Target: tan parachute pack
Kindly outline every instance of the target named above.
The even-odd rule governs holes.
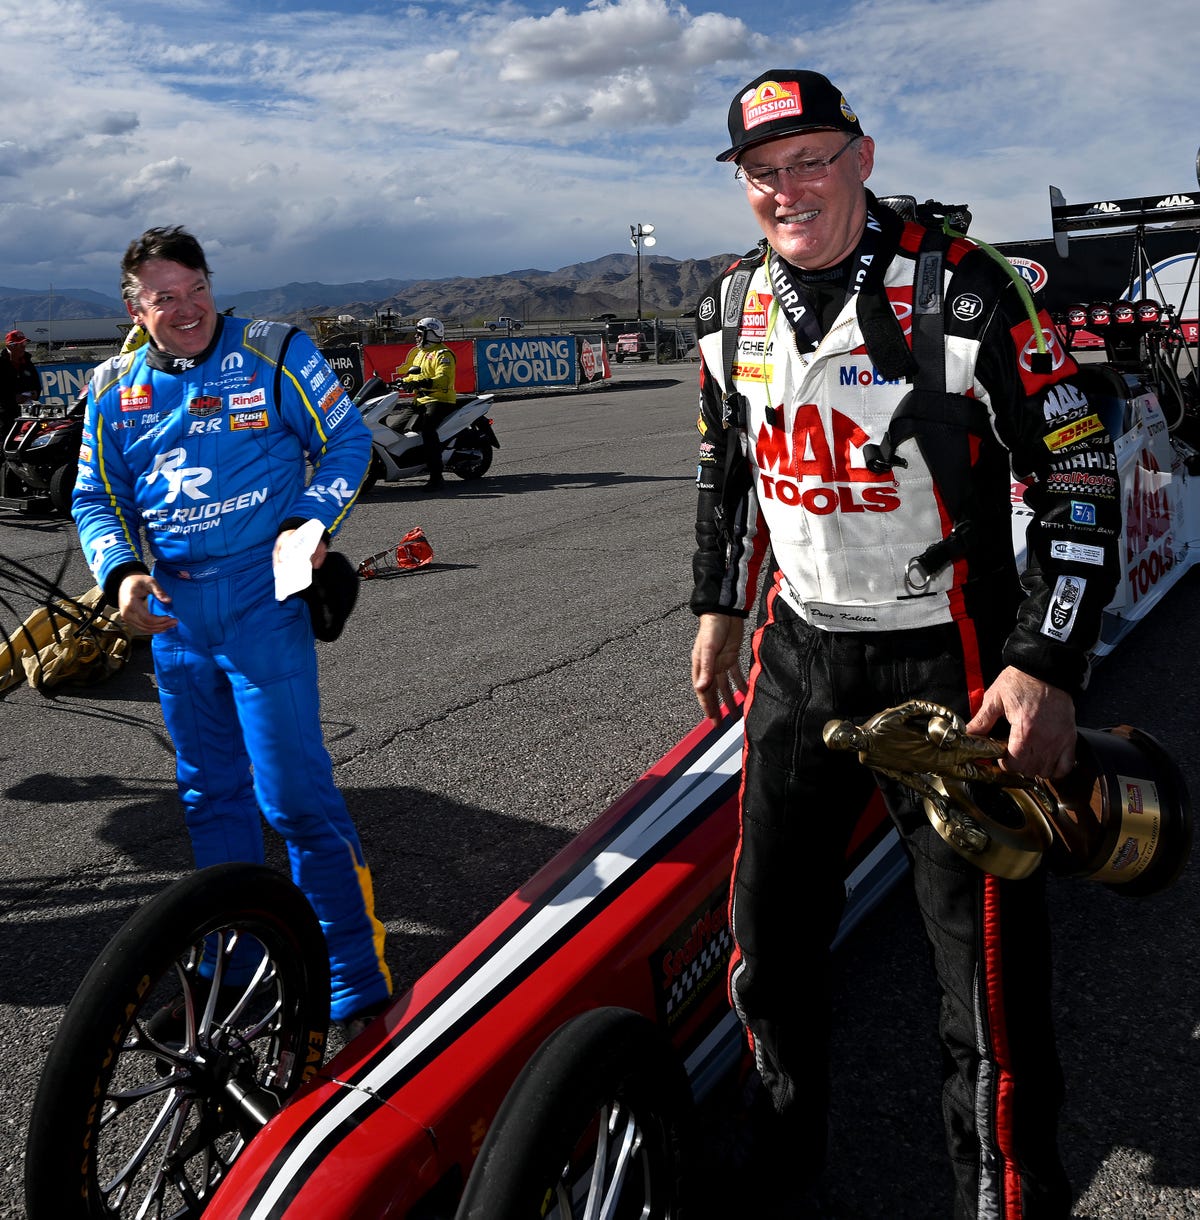
[[[128,658],[132,637],[117,611],[105,605],[101,589],[96,585],[78,598],[64,597],[37,608],[11,636],[0,632],[0,693],[26,679],[34,689],[45,690],[61,685],[86,685],[100,681],[120,669]]]

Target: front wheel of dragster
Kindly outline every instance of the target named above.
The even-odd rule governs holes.
[[[124,924],[87,973],[70,1004],[47,1057],[32,1110],[26,1151],[25,1182],[28,1220],[82,1220],[145,1217],[178,1220],[199,1216],[237,1155],[291,1094],[318,1069],[323,1057],[329,1017],[330,987],[327,951],[319,923],[301,892],[285,877],[257,864],[223,864],[196,871],[147,902]]]
[[[462,433],[456,441],[456,447],[447,455],[446,469],[463,479],[468,481],[481,478],[490,469],[493,458],[493,444],[487,428],[481,427],[479,423],[474,423]]]
[[[77,477],[77,464],[72,462],[55,469],[51,475],[48,485],[49,497],[55,509],[64,516],[69,517],[71,513],[72,494]]]
[[[689,1083],[681,1060],[660,1029],[640,1014],[620,1008],[595,1009],[568,1021],[543,1042],[510,1089],[487,1134],[456,1214],[456,1220],[487,1220],[523,1216],[571,1220],[600,1216],[672,1220],[683,1217],[693,1110]]]

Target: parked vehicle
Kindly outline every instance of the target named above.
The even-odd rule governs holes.
[[[72,489],[75,483],[87,395],[81,395],[71,406],[65,407],[32,401],[24,406],[3,441],[3,451],[0,463],[0,506],[24,511],[49,508],[69,516]]]
[[[392,482],[421,476],[427,473],[420,432],[399,431],[385,423],[388,416],[398,412],[406,400],[396,387],[372,375],[353,398],[372,432],[373,454],[364,490],[368,490],[378,481]],[[445,471],[465,480],[480,479],[489,469],[499,442],[488,414],[494,396],[490,394],[460,395],[454,408],[437,428],[443,444],[443,463]]]
[[[609,321],[606,326],[606,339],[612,350],[613,358],[618,364],[629,358],[648,362],[652,357],[659,363],[681,359],[692,344],[686,332],[677,325],[656,320]]]

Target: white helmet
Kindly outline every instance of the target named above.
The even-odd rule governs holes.
[[[445,331],[441,321],[433,317],[424,317],[417,322],[416,327],[417,338],[419,343],[423,343],[428,339],[440,342],[444,341]]]

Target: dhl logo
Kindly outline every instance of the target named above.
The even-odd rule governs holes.
[[[1072,443],[1076,442],[1103,430],[1103,426],[1097,415],[1094,414],[1068,424],[1046,435],[1043,440],[1050,451],[1057,451]]]

